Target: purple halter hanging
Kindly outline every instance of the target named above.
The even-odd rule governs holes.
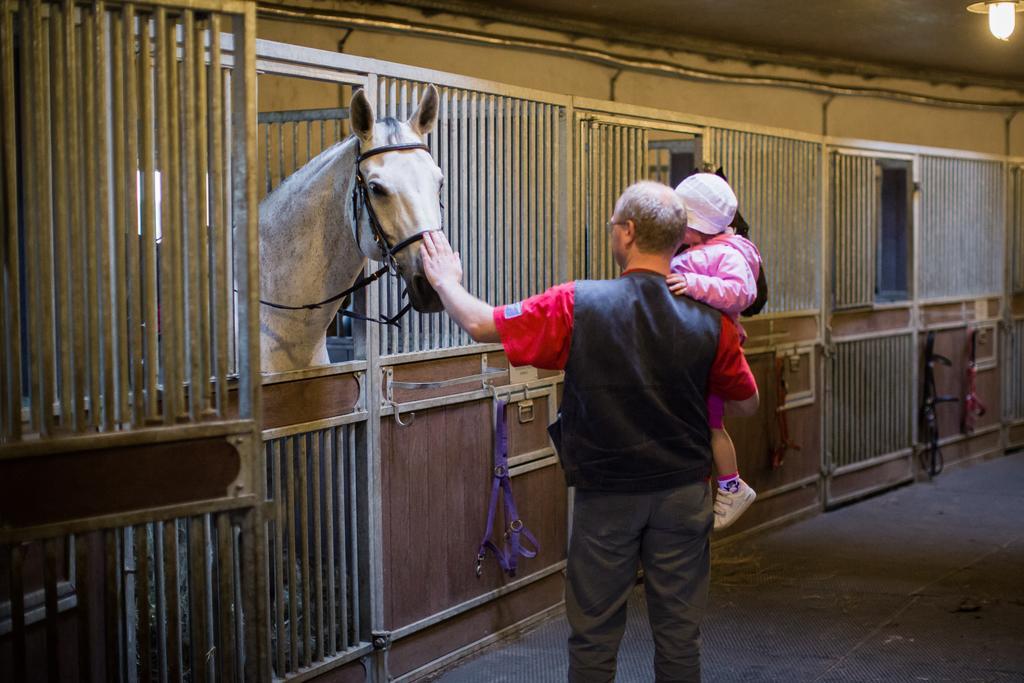
[[[517,512],[511,486],[508,470],[508,438],[505,417],[506,402],[498,400],[495,404],[495,424],[494,463],[490,501],[485,533],[479,547],[476,562],[476,577],[482,576],[482,565],[488,550],[494,554],[504,572],[510,577],[516,576],[518,557],[533,558],[539,551],[539,544],[534,536],[524,525]],[[500,547],[491,540],[500,492],[504,493],[505,520],[509,525],[504,534],[505,543]],[[531,547],[523,546],[523,540],[528,541]]]

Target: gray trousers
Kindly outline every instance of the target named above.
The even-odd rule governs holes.
[[[626,602],[635,585],[638,563],[643,566],[647,605],[655,647],[654,673],[656,681],[700,681],[700,624],[707,602],[709,579],[709,535],[713,521],[710,485],[702,482],[648,494],[575,491],[572,534],[567,563],[566,611],[572,633],[569,639],[569,681],[592,683],[614,681],[618,648],[626,626]]]

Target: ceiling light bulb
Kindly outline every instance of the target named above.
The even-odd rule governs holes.
[[[1004,41],[1008,39],[1013,32],[1015,27],[1016,2],[996,2],[988,5],[989,27],[992,34],[997,38]]]

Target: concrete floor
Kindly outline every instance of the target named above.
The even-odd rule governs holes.
[[[711,604],[703,626],[704,681],[951,681],[1024,681],[1024,454],[1017,454],[945,472],[932,483],[918,483],[713,552]],[[564,617],[545,623],[516,641],[500,643],[438,678],[445,683],[565,681],[567,659],[564,645],[569,631]],[[642,593],[636,592],[630,603],[628,628],[620,652],[617,681],[650,681],[653,650]]]

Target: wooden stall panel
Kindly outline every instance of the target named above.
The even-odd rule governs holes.
[[[509,458],[550,448],[551,444],[547,430],[549,422],[549,400],[547,396],[540,396],[526,400],[513,400],[506,409],[509,432]]]
[[[263,415],[262,428],[267,429],[344,415],[354,411],[360,396],[360,385],[355,373],[346,373],[264,385],[263,396]]]
[[[758,349],[784,344],[807,342],[814,342],[818,337],[818,321],[815,315],[807,315],[782,318],[755,318],[741,320],[748,337],[745,346],[749,349]]]
[[[871,333],[903,330],[910,326],[910,308],[895,308],[875,311],[858,311],[833,315],[830,322],[833,337],[837,338]]]
[[[410,427],[398,427],[392,419],[382,422],[382,462],[385,625],[392,630],[430,616],[499,587],[508,581],[489,556],[481,579],[475,576],[476,553],[484,530],[492,480],[492,403],[484,400],[421,411]],[[541,553],[532,560],[520,559],[519,578],[565,559],[566,489],[560,469],[552,465],[512,478],[519,514],[541,543]],[[494,536],[500,539],[501,517],[499,513]]]
[[[460,615],[435,627],[395,642],[389,654],[389,671],[392,676],[400,676],[427,665],[446,655],[533,617],[563,601],[564,586],[563,575],[559,573],[545,578]],[[495,680],[505,679],[496,673]]]
[[[966,327],[935,331],[935,352],[952,360],[951,367],[937,362],[934,367],[937,394],[954,396],[961,400],[954,403],[943,403],[936,405],[940,438],[946,438],[961,433],[964,406],[963,401],[967,388],[967,370],[969,359],[969,337]],[[989,368],[978,371],[976,379],[976,393],[986,408],[986,415],[975,418],[975,430],[998,424],[1001,418],[1001,405],[1000,378],[998,370],[994,365],[996,336],[989,327],[985,327],[986,333],[980,334],[977,354],[978,364]],[[926,335],[922,333],[920,341],[920,361],[922,369],[924,362],[924,346]]]
[[[779,365],[773,353],[754,355],[748,359],[759,388],[761,404],[757,414],[749,418],[732,417],[726,419],[726,426],[736,448],[739,469],[744,479],[760,493],[753,509],[763,506],[772,491],[795,484],[817,475],[820,470],[821,437],[820,432],[820,402],[814,403],[780,413],[776,410],[779,405],[778,376]],[[785,515],[798,510],[784,505],[772,514]],[[773,455],[777,450],[782,456],[782,466],[772,467]],[[782,429],[788,429],[790,447],[785,446]],[[784,361],[781,368],[784,376],[788,375],[788,363]],[[806,506],[806,500],[794,500],[793,505]],[[822,373],[816,372],[815,377],[820,378]],[[820,359],[814,358],[814,363],[820,363]]]
[[[225,438],[217,438],[28,457],[0,460],[0,528],[23,528],[187,503],[223,499],[244,492],[246,478],[239,444]]]
[[[385,367],[385,373],[390,369],[394,382],[439,382],[480,375],[488,368],[507,370],[508,362],[503,352],[498,351],[485,354],[477,354],[412,363],[405,363]],[[466,380],[466,382],[438,388],[420,388],[412,389],[395,387],[393,391],[393,399],[400,403],[454,395],[480,389],[484,383],[482,379]],[[487,379],[487,383],[499,386],[508,385],[508,375],[496,374]]]

